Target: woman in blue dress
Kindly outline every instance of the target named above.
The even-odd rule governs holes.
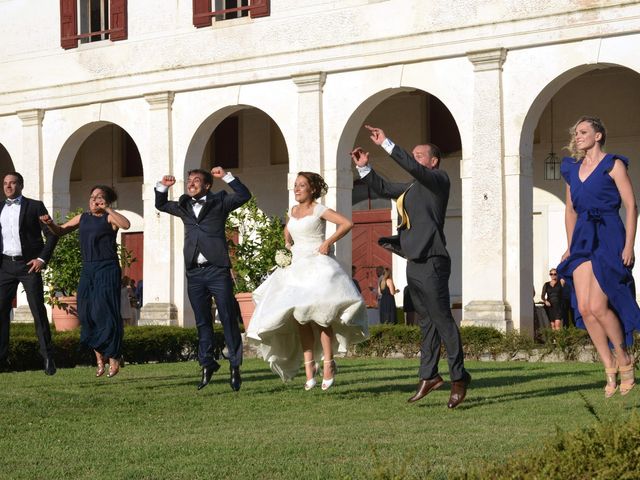
[[[96,185],[91,190],[89,201],[89,211],[75,216],[63,225],[56,225],[48,215],[40,217],[53,233],[60,236],[79,229],[80,245],[82,260],[82,270],[77,292],[78,314],[81,324],[81,343],[95,351],[97,366],[96,376],[100,378],[105,372],[105,359],[109,361],[108,377],[112,377],[118,373],[121,366],[121,353],[123,333],[123,322],[120,312],[121,290],[121,269],[118,261],[116,238],[118,229],[127,229],[131,226],[128,219],[113,209],[110,205],[117,200],[116,192],[110,187],[103,185]]]
[[[627,347],[633,343],[633,332],[640,329],[640,309],[636,301],[634,281],[631,272],[634,261],[634,246],[638,214],[633,189],[627,171],[628,159],[622,156],[603,152],[607,132],[599,118],[584,116],[572,127],[572,136],[569,148],[573,158],[564,157],[561,167],[561,173],[567,183],[565,221],[567,233],[568,247],[557,270],[559,275],[573,286],[572,306],[577,309],[576,325],[587,330],[605,368],[606,378],[605,396],[609,398],[619,389],[622,395],[628,394],[635,384],[633,357],[627,353]],[[626,212],[624,225],[618,213],[622,202]]]

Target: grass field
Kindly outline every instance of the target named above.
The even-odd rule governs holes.
[[[446,408],[449,384],[414,405],[405,403],[417,384],[417,360],[365,359],[340,359],[336,386],[328,391],[303,391],[303,375],[284,385],[261,360],[249,359],[243,366],[243,385],[240,393],[229,390],[226,364],[214,377],[214,382],[200,392],[195,390],[200,370],[195,362],[167,364],[127,365],[115,379],[95,378],[93,368],[60,369],[54,377],[46,377],[41,371],[0,374],[0,478],[23,479],[188,479],[211,478],[275,479],[340,478],[443,478],[483,464],[501,462],[517,453],[535,450],[559,428],[571,431],[611,419],[624,418],[640,404],[640,390],[605,401],[602,394],[603,375],[598,364],[566,363],[466,362],[473,379],[467,400],[453,412]]]

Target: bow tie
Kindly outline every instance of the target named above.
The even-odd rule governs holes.
[[[6,199],[5,202],[6,205],[20,205],[21,201],[20,197],[15,199]]]
[[[205,198],[200,198],[202,199],[191,199],[191,205],[194,206],[197,204],[202,205],[204,205],[206,201]]]

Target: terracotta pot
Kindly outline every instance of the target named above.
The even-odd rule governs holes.
[[[73,297],[58,297],[62,307],[52,306],[52,319],[57,331],[67,331],[75,329],[81,326],[77,312],[77,300],[75,296]]]
[[[242,319],[245,331],[247,330],[252,316],[255,309],[255,305],[252,298],[252,293],[248,292],[249,293],[239,293],[235,295],[240,307],[240,312]]]

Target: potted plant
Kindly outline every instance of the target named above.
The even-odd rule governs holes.
[[[57,331],[71,330],[79,326],[77,311],[76,293],[82,268],[82,261],[80,249],[79,231],[77,230],[60,237],[53,254],[43,273],[43,281],[50,291],[45,296],[45,301],[52,306],[52,319]],[[130,265],[134,260],[130,252],[120,244],[118,250],[121,266],[125,267]],[[55,223],[62,224],[84,211],[80,208],[68,213],[63,221],[58,211],[54,213]]]
[[[284,229],[281,219],[276,216],[268,216],[258,208],[255,196],[244,205],[230,214],[227,221],[227,227],[230,249],[230,253],[235,284],[234,291],[239,304],[244,325],[246,329],[254,309],[252,298],[252,293],[273,269],[276,265],[276,253],[285,248]]]

